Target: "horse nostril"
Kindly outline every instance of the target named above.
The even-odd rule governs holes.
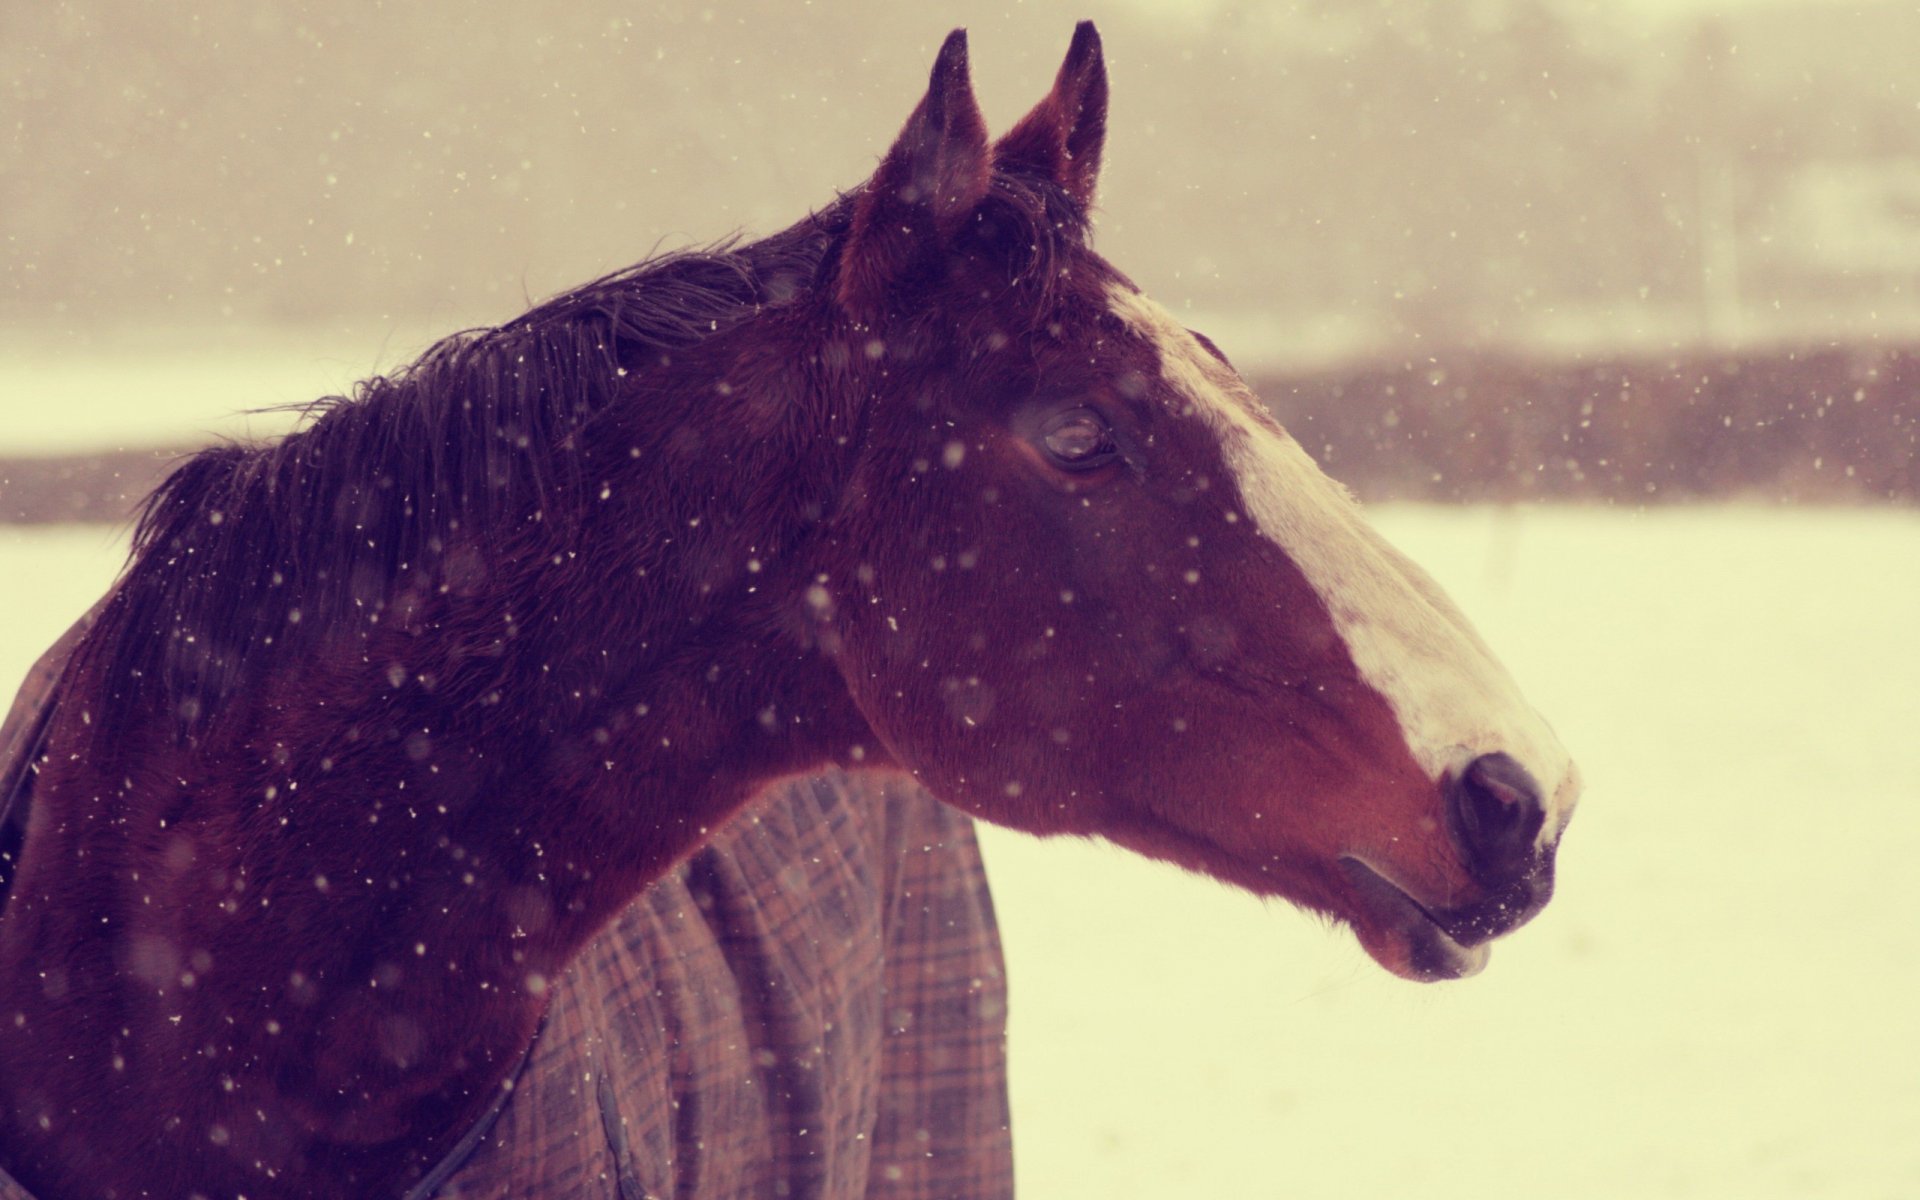
[[[1544,806],[1538,784],[1514,758],[1501,752],[1477,757],[1455,778],[1450,799],[1458,840],[1465,851],[1470,872],[1484,884],[1495,887],[1510,881],[1530,867],[1534,843],[1544,822]]]

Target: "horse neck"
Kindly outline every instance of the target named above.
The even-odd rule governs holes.
[[[843,468],[814,427],[848,420],[807,389],[792,352],[698,356],[636,383],[633,395],[582,435],[583,509],[551,513],[471,551],[485,569],[389,606],[387,620],[229,700],[229,733],[183,748],[150,731],[109,764],[50,764],[41,795],[52,805],[116,794],[125,822],[75,822],[41,858],[54,865],[29,890],[42,897],[4,943],[20,980],[36,956],[97,944],[71,985],[124,995],[91,1033],[128,1042],[129,1073],[146,1057],[157,1080],[237,1062],[254,1063],[289,1124],[348,1145],[410,1129],[420,1147],[500,1080],[532,1031],[547,989],[576,949],[644,886],[705,840],[766,781],[842,757],[872,737],[807,634],[805,594],[819,563],[808,542]],[[98,911],[122,913],[122,941],[170,948],[160,978],[133,978],[87,924]],[[117,826],[157,832],[131,880],[78,869],[128,852]],[[82,1017],[28,992],[5,998],[42,1030]],[[231,1129],[249,1122],[209,1085],[208,1121]],[[92,1069],[48,1053],[44,1077]],[[176,967],[209,962],[194,985],[181,985]],[[74,712],[63,735],[79,744],[85,716]]]
[[[384,756],[415,793],[445,798],[443,830],[421,829],[412,854],[438,848],[443,839],[467,851],[465,864],[438,877],[449,895],[492,895],[493,905],[384,905],[386,920],[473,921],[455,940],[483,946],[511,924],[522,942],[497,968],[506,975],[551,971],[636,891],[700,843],[766,781],[835,759],[871,736],[813,643],[804,596],[820,560],[810,547],[813,528],[844,472],[833,439],[794,417],[806,413],[824,427],[846,419],[813,395],[793,356],[750,325],[638,378],[631,395],[580,435],[581,509],[534,522],[502,549],[487,587],[464,595],[449,590],[436,615],[383,634],[393,645],[367,655],[378,688],[379,663],[422,685],[383,695],[353,726],[383,722],[403,753]],[[513,626],[497,658],[475,660],[470,648],[503,640],[503,601]],[[546,935],[526,931],[528,903]],[[363,690],[369,670],[351,672]]]

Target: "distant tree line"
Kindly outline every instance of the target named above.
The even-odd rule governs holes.
[[[1469,351],[1259,380],[1258,391],[1290,431],[1328,471],[1367,498],[1457,502],[1572,500],[1645,505],[1728,498],[1773,502],[1915,503],[1920,497],[1920,348],[1879,347],[1669,355],[1559,361]]]

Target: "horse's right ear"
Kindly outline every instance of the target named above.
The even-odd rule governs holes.
[[[991,167],[985,124],[970,84],[965,30],[956,29],[946,38],[933,66],[928,92],[915,109],[873,177],[857,197],[849,235],[840,263],[837,297],[842,307],[857,320],[869,320],[885,310],[887,297],[915,275],[932,269],[987,191]]]
[[[1102,158],[1108,103],[1108,86],[1101,41],[1092,21],[1079,22],[1066,57],[1049,94],[999,142],[994,152],[997,165],[1010,171],[1031,173],[1058,184],[1084,209],[1092,205]]]

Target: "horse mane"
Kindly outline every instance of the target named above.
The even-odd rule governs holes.
[[[615,399],[666,357],[818,290],[847,234],[857,190],[769,239],[661,254],[556,296],[502,326],[468,330],[440,339],[409,365],[303,406],[310,421],[270,444],[221,444],[190,456],[146,499],[138,512],[128,566],[79,654],[104,669],[100,710],[89,718],[102,733],[124,729],[158,697],[172,714],[175,738],[186,738],[262,667],[349,627],[370,634],[402,582],[426,591],[444,586],[442,557],[459,539],[501,541],[533,524],[561,525],[583,508],[584,490],[599,483],[580,472],[581,434]],[[1057,186],[997,171],[977,235],[1015,249],[1009,282],[1035,288],[1042,303],[1051,295],[1063,247],[1086,242],[1086,215]]]

